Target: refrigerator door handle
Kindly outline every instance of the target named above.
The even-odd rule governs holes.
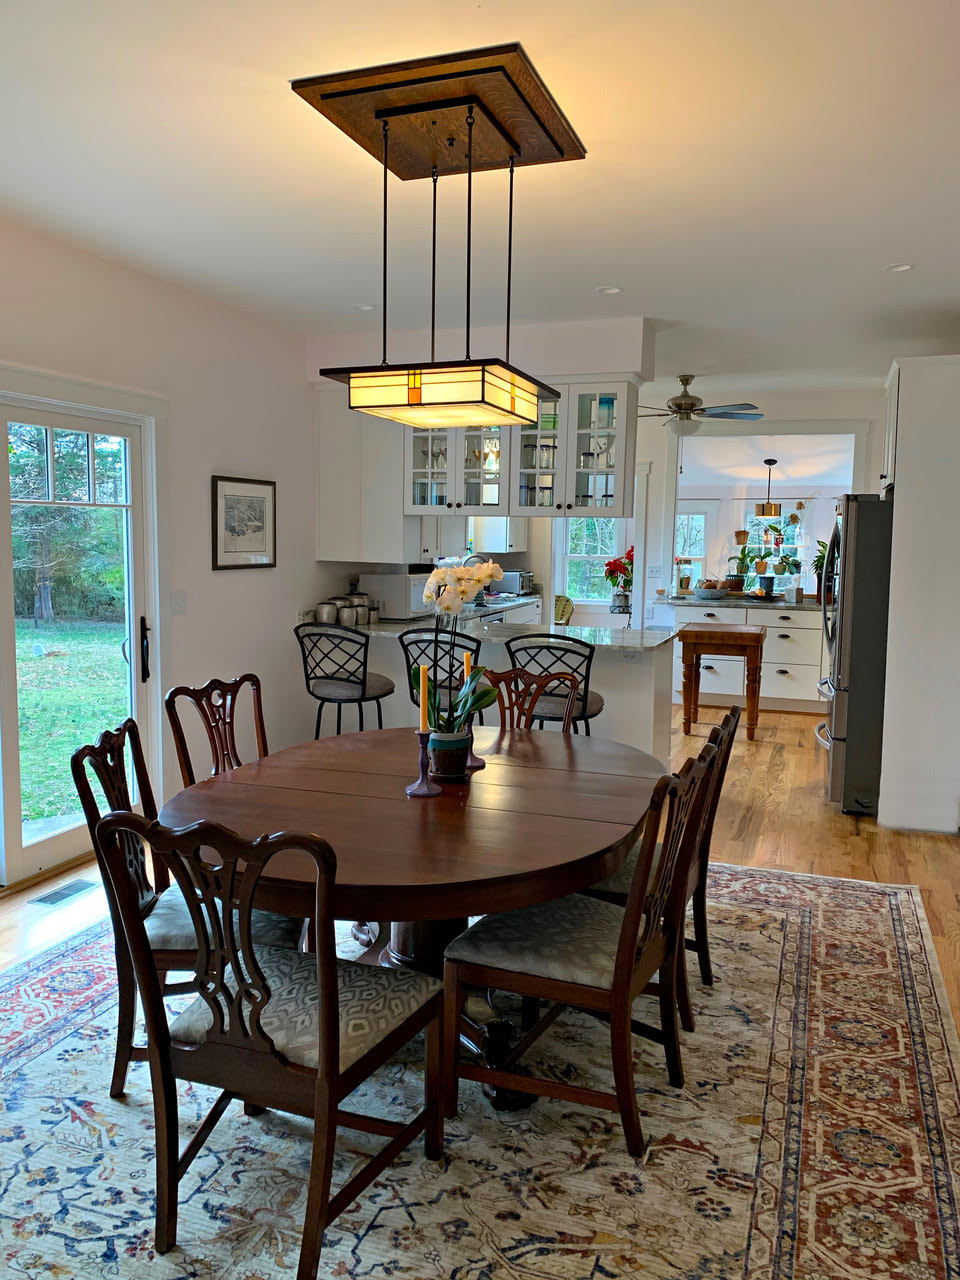
[[[819,744],[829,751],[833,742],[833,738],[827,725],[826,721],[818,723],[814,730],[814,736]]]
[[[828,616],[827,594],[832,595],[835,612],[838,606],[837,598],[839,586],[836,573],[836,567],[840,549],[840,526],[835,524],[825,556],[821,582],[821,607],[823,628],[827,649],[832,655],[835,641],[836,611],[834,614],[833,627]]]
[[[829,676],[820,679],[817,683],[817,688],[819,696],[825,699],[831,700],[835,697],[836,690]]]

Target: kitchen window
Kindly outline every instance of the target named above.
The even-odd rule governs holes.
[[[612,588],[604,576],[604,566],[607,561],[624,553],[626,549],[626,520],[606,517],[574,517],[556,522],[554,544],[557,549],[555,568],[555,578],[557,594],[565,594],[576,603],[609,603]]]
[[[683,511],[676,514],[675,556],[685,561],[684,565],[678,567],[682,576],[690,575],[692,585],[705,576],[707,512],[703,511]]]

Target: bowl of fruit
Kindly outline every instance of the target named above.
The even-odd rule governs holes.
[[[719,582],[714,579],[700,579],[694,588],[693,593],[698,600],[718,600],[728,596],[728,589],[720,586]]]

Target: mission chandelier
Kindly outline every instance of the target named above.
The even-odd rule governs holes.
[[[514,176],[517,166],[584,158],[586,151],[518,43],[293,81],[291,88],[383,164],[382,293],[382,359],[380,364],[319,370],[320,375],[347,384],[351,409],[421,428],[484,427],[537,424],[540,399],[559,399],[558,392],[510,364]],[[432,210],[430,360],[420,364],[389,364],[387,357],[388,249],[388,173],[405,180],[430,177],[433,184]],[[472,203],[474,172],[508,169],[509,173],[505,343],[503,359],[471,357]],[[465,355],[462,361],[436,361],[437,183],[441,176],[466,173]]]

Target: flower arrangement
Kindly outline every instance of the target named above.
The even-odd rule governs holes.
[[[615,558],[606,562],[604,572],[605,579],[613,585],[614,589],[628,592],[632,590],[633,584],[634,562],[634,546],[631,546],[622,557]]]
[[[423,598],[425,603],[433,604],[436,616],[435,621],[432,665],[424,684],[421,676],[421,728],[428,727],[436,733],[461,733],[465,731],[472,716],[497,700],[496,690],[488,686],[478,687],[484,669],[481,665],[471,669],[468,654],[465,662],[463,682],[456,696],[449,699],[446,708],[442,704],[442,687],[438,681],[441,644],[445,643],[448,647],[446,670],[452,672],[454,665],[454,645],[457,628],[457,618],[466,603],[472,601],[483,588],[503,577],[503,570],[497,563],[490,562],[471,566],[457,565],[439,567],[430,574],[424,589]],[[441,638],[441,621],[445,616],[451,619],[450,628],[444,628]],[[416,671],[410,670],[411,681],[416,682]]]

